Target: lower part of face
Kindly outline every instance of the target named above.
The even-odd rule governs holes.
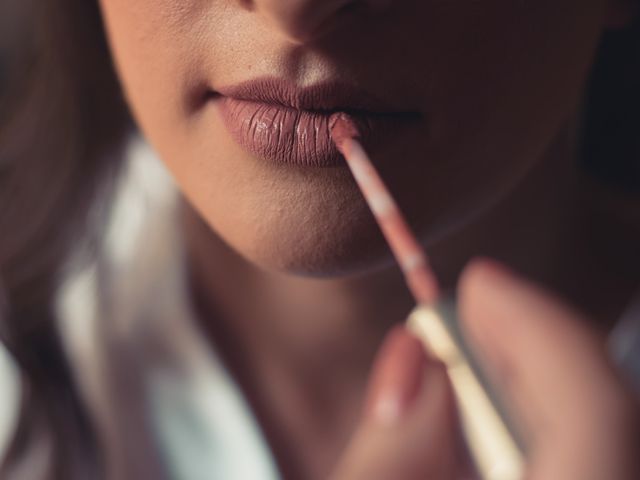
[[[332,275],[369,269],[387,258],[387,248],[346,166],[317,167],[267,160],[236,141],[212,95],[217,89],[261,78],[276,78],[301,87],[324,82],[341,82],[373,94],[395,110],[412,113],[412,120],[370,147],[370,154],[425,244],[464,219],[468,219],[514,185],[543,152],[576,108],[603,24],[604,0],[542,0],[527,3],[513,0],[461,1],[392,1],[384,11],[355,11],[312,39],[293,39],[255,2],[220,0],[102,0],[102,9],[112,49],[124,90],[141,130],[173,174],[185,196],[217,234],[247,258],[267,268],[312,275]]]

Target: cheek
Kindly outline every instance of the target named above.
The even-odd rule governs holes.
[[[187,118],[193,101],[190,95],[198,78],[189,73],[196,71],[201,63],[199,56],[201,38],[208,28],[205,4],[202,0],[100,0],[101,8],[111,50],[126,98],[140,128],[153,145],[157,147],[188,132]]]
[[[437,229],[441,233],[487,207],[515,186],[532,165],[539,160],[554,138],[576,112],[602,29],[603,2],[541,0],[527,3],[507,1],[483,2],[474,8],[469,2],[464,9],[443,9],[439,20],[443,26],[433,25],[433,41],[439,48],[425,48],[427,61],[414,67],[414,74],[427,85],[424,110],[433,113],[429,127],[429,139],[423,146],[424,161],[411,163],[408,174],[388,169],[386,176],[397,185],[398,192],[407,191],[403,203],[415,225],[420,225],[425,239]]]

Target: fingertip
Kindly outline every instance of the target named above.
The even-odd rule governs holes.
[[[459,308],[461,325],[473,349],[479,356],[493,382],[515,408],[522,420],[523,430],[529,432],[541,432],[541,424],[563,423],[562,415],[572,412],[579,416],[593,408],[597,398],[602,398],[603,385],[610,385],[612,377],[601,340],[587,326],[587,317],[539,285],[522,277],[500,263],[485,258],[471,261],[462,274],[459,285]],[[588,399],[577,405],[577,398]],[[595,411],[603,411],[607,408],[597,407]]]
[[[504,293],[514,281],[514,275],[506,266],[492,259],[479,257],[470,261],[461,274],[458,286],[458,306],[464,326],[474,330],[487,320],[491,321],[495,316],[493,310],[500,301]]]
[[[482,324],[482,328],[487,328],[488,323],[494,324],[501,323],[500,328],[509,327],[515,320],[518,324],[531,320],[539,321],[541,317],[549,317],[568,316],[567,307],[559,299],[539,285],[525,278],[501,262],[487,258],[476,258],[471,261],[461,275],[458,291],[459,296],[458,301],[463,323],[472,327],[478,328],[477,322]]]
[[[367,416],[387,424],[394,423],[402,416],[409,407],[420,388],[427,361],[426,355],[421,342],[403,326],[395,326],[388,332],[376,357],[371,375],[367,405],[365,411]]]
[[[469,262],[461,274],[458,287],[460,292],[464,295],[465,293],[469,294],[486,293],[487,288],[495,287],[509,283],[516,279],[515,273],[506,265],[496,260],[485,257],[476,257]]]
[[[425,355],[421,342],[403,325],[399,324],[392,327],[386,335],[383,341],[376,358],[374,370],[383,369],[389,364],[393,365],[405,363],[415,363],[421,361]]]
[[[564,324],[580,325],[586,323],[585,315],[574,307],[568,304],[561,298],[541,285],[522,276],[503,263],[487,258],[478,258],[471,261],[461,275],[459,286],[459,308],[465,324],[479,323],[501,323],[501,328],[511,326],[514,321],[519,325],[534,324],[538,330]]]

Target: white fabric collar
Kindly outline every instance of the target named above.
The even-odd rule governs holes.
[[[199,332],[187,298],[180,236],[176,226],[176,188],[156,156],[141,139],[131,141],[125,175],[119,185],[102,258],[74,275],[66,282],[59,303],[60,328],[82,391],[96,417],[105,444],[112,478],[163,478],[179,480],[230,479],[274,480],[280,478],[272,455],[245,398],[219,358]]]

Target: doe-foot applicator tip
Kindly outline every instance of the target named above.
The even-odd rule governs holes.
[[[340,151],[344,153],[344,142],[348,139],[360,138],[360,134],[353,119],[347,114],[343,112],[339,112],[332,115],[329,120],[329,128],[331,136],[337,147]]]

